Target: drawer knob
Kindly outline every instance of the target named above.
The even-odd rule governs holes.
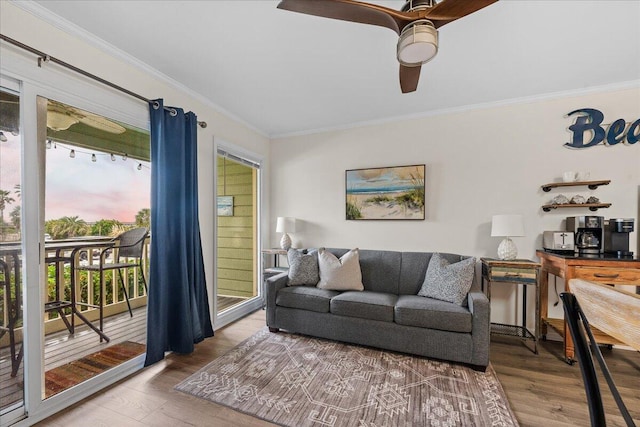
[[[614,274],[609,274],[595,273],[594,276],[600,278],[607,278],[612,279],[620,277],[618,276],[620,275],[616,273]]]
[[[521,277],[521,274],[519,273],[507,273],[506,272],[505,277]]]

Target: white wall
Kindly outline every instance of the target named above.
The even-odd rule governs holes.
[[[455,252],[480,257],[494,257],[501,238],[490,237],[490,222],[493,214],[516,213],[524,215],[526,237],[514,238],[520,257],[535,259],[535,250],[540,247],[542,230],[563,230],[566,216],[595,214],[585,209],[560,209],[546,213],[540,208],[556,194],[595,196],[613,205],[596,213],[605,217],[637,217],[639,211],[640,163],[640,144],[605,146],[574,150],[562,146],[571,137],[567,127],[575,120],[564,116],[575,109],[589,107],[598,109],[605,114],[605,124],[621,117],[629,121],[640,118],[640,87],[610,91],[454,113],[338,131],[272,140],[272,184],[271,217],[292,216],[302,220],[301,230],[293,236],[294,246],[305,247],[319,246],[401,250]],[[426,221],[345,221],[345,169],[405,165],[426,163]],[[611,184],[592,191],[585,188],[572,188],[544,194],[540,185],[558,180],[564,171],[590,171],[592,179],[611,179]],[[513,287],[493,286],[492,318],[496,321],[515,321]],[[272,231],[271,243],[276,246],[280,236]],[[632,235],[633,247],[637,248],[637,231]]]

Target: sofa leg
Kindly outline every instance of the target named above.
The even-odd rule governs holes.
[[[279,328],[277,328],[269,327],[269,331],[273,333],[275,333],[279,332]]]
[[[487,366],[480,365],[476,365],[470,364],[469,367],[476,371],[481,372],[486,372]]]

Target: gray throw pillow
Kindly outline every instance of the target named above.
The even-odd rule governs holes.
[[[446,301],[461,305],[465,302],[468,293],[472,285],[475,271],[476,258],[473,257],[451,264],[443,257],[439,253],[435,253],[430,260],[422,287],[418,293],[418,295]]]
[[[315,251],[308,253],[291,248],[290,248],[287,253],[289,267],[288,276],[288,286],[305,285],[309,285],[314,286],[319,282],[318,253]]]

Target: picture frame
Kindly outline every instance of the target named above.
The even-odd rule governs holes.
[[[426,164],[345,170],[345,184],[346,220],[425,220],[425,178]]]
[[[233,208],[234,204],[233,200],[233,196],[217,196],[217,216],[233,216]]]

